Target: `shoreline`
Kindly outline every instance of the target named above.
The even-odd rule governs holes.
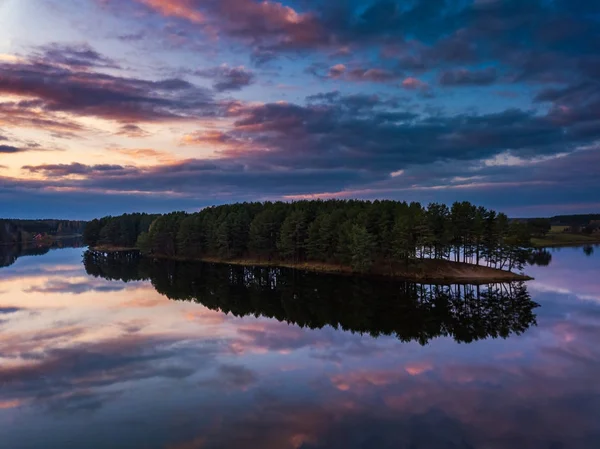
[[[274,261],[246,258],[233,259],[227,260],[214,257],[207,257],[196,259],[160,256],[145,256],[143,257],[165,260],[170,260],[212,263],[230,265],[294,269],[319,273],[335,274],[348,276],[353,275],[372,277],[392,278],[399,280],[423,283],[429,282],[443,284],[482,284],[533,280],[532,277],[495,268],[465,263],[442,260],[428,259],[417,260],[413,266],[397,266],[390,268],[389,266],[379,267],[375,266],[373,270],[367,273],[355,272],[351,267],[342,265],[317,262],[301,262],[297,263],[281,261]],[[136,248],[114,247],[99,246],[101,247],[90,247],[90,251],[112,253],[130,251],[140,251]]]
[[[27,246],[40,243],[45,244],[51,244],[63,240],[78,239],[82,238],[82,234],[75,234],[77,235],[51,236],[47,239],[43,239],[39,241],[33,240],[27,240],[19,242],[0,242],[0,246],[10,246],[23,245]],[[129,250],[136,249],[133,248]]]
[[[532,244],[534,248],[539,249],[547,248],[566,247],[572,247],[576,246],[579,247],[589,245],[600,245],[600,237],[597,238],[583,239],[566,240],[562,241],[550,238],[536,239],[532,239]]]

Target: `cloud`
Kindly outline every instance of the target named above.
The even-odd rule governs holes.
[[[51,150],[43,148],[41,148],[39,144],[34,143],[30,143],[25,146],[15,147],[17,146],[0,144],[0,154],[11,154],[27,152],[56,151],[60,151],[55,149]]]
[[[17,153],[25,151],[27,151],[27,149],[15,147],[10,145],[0,145],[0,153],[7,154]]]
[[[344,64],[337,64],[327,68],[323,64],[315,63],[310,66],[306,71],[317,77],[323,79],[329,79],[341,81],[354,82],[389,83],[402,79],[404,76],[403,72],[396,70],[390,70],[382,68],[368,68],[357,66],[348,67]]]
[[[115,148],[110,149],[116,153],[138,160],[142,160],[145,161],[150,158],[156,159],[158,161],[164,163],[173,163],[178,160],[173,154],[168,152],[164,151],[155,150],[150,148]]]
[[[211,116],[217,114],[217,107],[213,101],[211,93],[184,80],[176,78],[153,81],[128,77],[115,76],[89,70],[81,70],[80,66],[65,66],[55,64],[53,60],[38,60],[34,58],[17,62],[0,62],[0,94],[16,95],[28,98],[29,102],[20,102],[17,107],[28,107],[53,113],[60,112],[83,116],[92,116],[112,120],[125,122],[138,121],[142,122],[196,118],[200,116]]]
[[[120,126],[115,135],[119,135],[128,137],[133,138],[142,138],[147,137],[151,134],[145,130],[137,125],[133,124],[125,124]]]
[[[210,0],[202,2],[192,2],[188,0],[136,0],[144,5],[165,16],[179,18],[196,25],[200,23],[209,26],[212,32],[252,42],[255,46],[267,48],[304,48],[316,45],[322,40],[327,38],[327,33],[314,15],[306,13],[301,13],[290,7],[278,2],[267,0],[259,2],[252,0]]]
[[[191,202],[201,194],[204,201],[265,198],[266,192],[274,197],[317,194],[371,197],[378,195],[406,196],[407,192],[423,197],[428,188],[442,199],[441,185],[454,190],[449,199],[467,195],[466,190],[501,189],[522,184],[548,186],[559,178],[575,188],[585,179],[591,192],[595,190],[588,172],[568,178],[576,173],[570,169],[551,175],[552,164],[568,164],[575,169],[581,159],[595,157],[598,151],[571,153],[599,131],[585,127],[587,116],[572,115],[559,127],[557,113],[552,110],[546,114],[515,109],[492,114],[432,115],[407,112],[400,100],[374,95],[342,95],[337,91],[310,96],[306,105],[287,103],[250,104],[240,103],[230,110],[234,122],[229,128],[189,133],[183,139],[183,144],[217,147],[216,156],[208,159],[173,160],[164,165],[136,167],[119,165],[45,164],[23,167],[26,171],[43,174],[48,178],[44,182],[3,178],[4,189],[38,190],[42,192],[62,191],[108,193],[115,195],[148,195],[165,191],[167,196]],[[515,164],[505,167],[483,163],[508,154]],[[535,175],[526,174],[535,163]],[[537,191],[532,186],[529,191],[539,199]],[[390,173],[401,172],[402,176],[390,177]],[[583,167],[592,167],[590,159]]]
[[[233,91],[237,91],[254,83],[255,79],[255,74],[242,66],[236,67],[231,67],[227,65],[221,65],[221,66],[205,69],[195,71],[194,74],[198,76],[213,79],[213,87],[217,92]]]
[[[486,69],[478,70],[456,69],[444,71],[440,77],[440,84],[444,86],[483,86],[493,84],[497,79],[496,69],[492,68],[488,68]]]
[[[83,282],[74,282],[55,280],[49,280],[44,286],[33,286],[26,289],[25,292],[30,293],[41,293],[46,294],[50,293],[67,294],[72,294],[77,295],[89,292],[112,292],[121,291],[127,288],[123,285],[120,285],[108,283],[101,283],[91,280]]]
[[[52,43],[39,47],[34,57],[42,64],[48,64],[60,66],[66,66],[72,69],[88,69],[93,67],[100,68],[119,68],[118,64],[113,60],[97,52],[88,43],[74,44],[76,45],[56,43]]]
[[[416,78],[412,77],[407,77],[409,78],[405,78],[402,82],[401,85],[404,89],[411,90],[420,90],[425,89],[429,86],[424,82]]]
[[[210,131],[197,131],[184,135],[181,142],[184,145],[201,145],[206,144],[214,146],[229,146],[240,142],[225,132],[209,130]]]
[[[31,173],[41,173],[47,176],[57,177],[62,177],[74,175],[92,175],[96,173],[116,172],[127,173],[130,167],[125,167],[120,165],[110,164],[87,165],[79,163],[73,163],[69,164],[47,164],[34,166],[28,165],[21,168]]]
[[[85,131],[84,127],[72,119],[51,111],[43,110],[40,103],[33,101],[21,101],[19,102],[6,102],[0,103],[0,124],[11,127],[40,129],[49,132],[52,136],[60,138],[73,138]]]
[[[205,18],[202,13],[194,9],[190,1],[176,1],[154,0],[137,0],[141,3],[155,10],[159,13],[167,17],[172,17],[181,18],[197,24],[201,24],[205,22]]]
[[[95,169],[86,157],[69,159],[89,166],[39,168],[38,175],[56,173],[61,178],[38,183],[28,179],[3,178],[5,202],[10,192],[26,192],[38,201],[45,195],[58,202],[58,191],[73,199],[84,193],[113,195],[114,202],[150,206],[150,197],[158,191],[184,207],[196,202],[331,195],[360,196],[413,195],[427,200],[469,195],[476,189],[507,188],[525,182],[518,167],[509,172],[481,165],[507,154],[518,165],[573,152],[600,139],[599,28],[590,8],[566,1],[544,2],[538,0],[453,2],[442,0],[402,2],[394,0],[347,1],[343,0],[290,2],[245,0],[102,0],[98,14],[119,13],[106,21],[118,25],[124,53],[113,47],[106,56],[87,43],[54,43],[33,49],[27,56],[0,56],[0,127],[14,132],[14,128],[40,129],[60,138],[88,137],[99,119],[117,121],[112,134],[132,138],[153,137],[149,148],[123,149],[122,155],[140,161],[145,155],[141,150],[168,151],[168,145],[189,145],[173,149],[180,158],[147,154],[162,165],[106,170]],[[556,192],[545,172],[534,175],[528,195],[542,202],[542,190]],[[500,97],[497,85],[500,81],[510,91],[519,95]],[[271,64],[258,72],[246,67],[251,61]],[[319,92],[320,84],[334,83],[339,92]],[[264,88],[295,83],[296,91]],[[575,179],[568,179],[570,192],[580,192]],[[198,156],[204,147],[214,152],[209,159]],[[12,137],[5,146],[26,147]],[[439,192],[443,181],[455,194]],[[169,57],[162,58],[160,44],[167,45]],[[160,66],[144,63],[160,56]],[[444,172],[437,181],[426,174]],[[489,96],[492,100],[481,102],[479,95]],[[39,161],[39,165],[57,165],[50,161]],[[153,199],[163,208],[166,200]],[[130,55],[131,62],[115,55]],[[302,71],[305,66],[317,81]],[[103,122],[98,129],[114,126]],[[204,61],[199,71],[197,56]]]
[[[26,309],[21,308],[17,307],[0,307],[0,315],[11,314],[19,312]]]

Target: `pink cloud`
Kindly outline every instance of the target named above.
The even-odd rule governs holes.
[[[168,0],[136,0],[153,9],[164,16],[182,18],[194,23],[204,23],[205,19],[204,15],[194,8],[190,0],[180,0],[176,1]]]
[[[174,17],[182,19],[194,24],[203,24],[216,34],[223,33],[246,40],[265,42],[274,47],[297,48],[324,44],[326,35],[324,28],[314,15],[309,13],[300,13],[293,8],[274,1],[264,0],[259,2],[252,0],[224,0],[197,2],[189,0],[135,0],[165,17]]]
[[[423,89],[428,87],[427,83],[424,82],[416,78],[412,77],[407,77],[409,78],[405,78],[402,82],[402,87],[409,90],[414,90]]]

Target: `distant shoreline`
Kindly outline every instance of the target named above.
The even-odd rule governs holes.
[[[495,268],[466,263],[432,259],[421,259],[415,260],[415,264],[407,267],[400,265],[392,268],[388,266],[382,267],[374,267],[369,273],[361,273],[353,271],[351,267],[342,265],[317,262],[301,262],[297,263],[273,260],[272,261],[248,258],[230,259],[223,259],[212,257],[206,257],[198,259],[189,259],[178,257],[154,256],[143,256],[149,258],[197,262],[279,268],[287,268],[315,272],[345,275],[360,275],[390,277],[400,280],[419,282],[427,282],[444,284],[455,283],[482,284],[501,282],[530,281],[531,277]],[[140,251],[136,248],[103,246],[89,247],[89,250],[97,252],[106,252],[110,253],[132,251]]]
[[[600,236],[589,236],[578,234],[570,234],[567,233],[563,234],[550,234],[543,238],[532,238],[532,243],[535,248],[546,248],[575,246],[596,245],[600,245]]]
[[[37,244],[47,245],[59,241],[73,239],[81,239],[83,234],[75,234],[73,235],[68,235],[54,236],[50,235],[45,237],[38,241],[34,239],[31,239],[18,242],[0,242],[0,246],[6,246],[25,245],[27,246]]]

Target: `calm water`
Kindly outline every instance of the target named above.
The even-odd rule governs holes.
[[[0,271],[0,447],[8,449],[35,448],[88,449],[311,448],[419,448],[551,449],[600,448],[600,249],[567,248],[553,252],[549,265],[528,267],[527,272],[537,278],[523,287],[518,285],[430,287],[396,282],[197,264],[154,263],[127,256],[100,259],[73,247],[15,259],[16,254],[3,255]]]

